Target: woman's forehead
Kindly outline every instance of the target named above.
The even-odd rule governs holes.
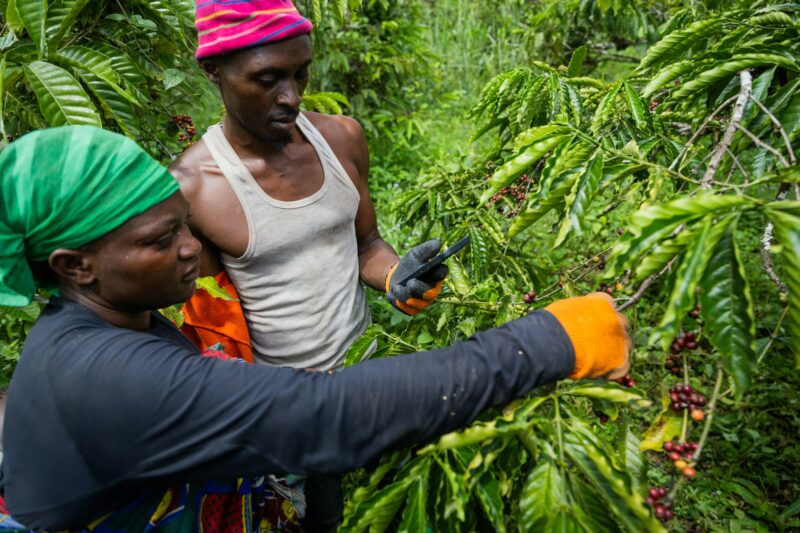
[[[161,202],[153,206],[142,213],[128,220],[118,228],[105,236],[114,239],[125,239],[144,235],[163,230],[176,224],[182,224],[188,214],[189,205],[179,190]]]

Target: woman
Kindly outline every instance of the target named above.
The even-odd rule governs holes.
[[[466,425],[486,408],[500,406],[542,384],[567,377],[619,377],[627,372],[629,345],[624,318],[617,314],[608,298],[598,295],[569,299],[445,349],[368,362],[331,374],[239,364],[199,355],[194,346],[154,310],[187,300],[195,290],[200,245],[186,227],[190,209],[170,174],[129,139],[93,127],[79,126],[39,131],[24,136],[0,153],[0,305],[26,305],[35,291],[34,269],[41,284],[56,281],[60,296],[52,298],[29,335],[9,389],[3,443],[2,486],[5,503],[15,520],[32,529],[85,528],[96,531],[191,531],[198,530],[243,531],[262,526],[264,486],[259,476],[270,473],[323,474],[341,472],[363,465],[390,449],[419,442]]]

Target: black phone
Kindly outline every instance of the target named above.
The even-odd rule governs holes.
[[[469,244],[471,239],[467,236],[460,240],[432,259],[418,268],[399,282],[400,286],[412,279],[418,279],[426,274],[447,259]]]

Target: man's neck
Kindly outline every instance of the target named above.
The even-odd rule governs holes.
[[[283,155],[290,145],[300,141],[300,138],[297,127],[293,132],[291,141],[284,144],[272,143],[259,138],[243,127],[241,123],[229,115],[226,115],[222,121],[223,133],[225,137],[237,153],[256,155],[265,159]]]

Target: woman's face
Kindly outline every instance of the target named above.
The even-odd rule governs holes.
[[[84,248],[93,268],[94,280],[86,288],[108,306],[123,312],[134,313],[161,308],[188,300],[196,289],[195,281],[198,276],[201,245],[192,235],[187,225],[190,207],[179,191],[145,212],[129,220],[120,227]]]

